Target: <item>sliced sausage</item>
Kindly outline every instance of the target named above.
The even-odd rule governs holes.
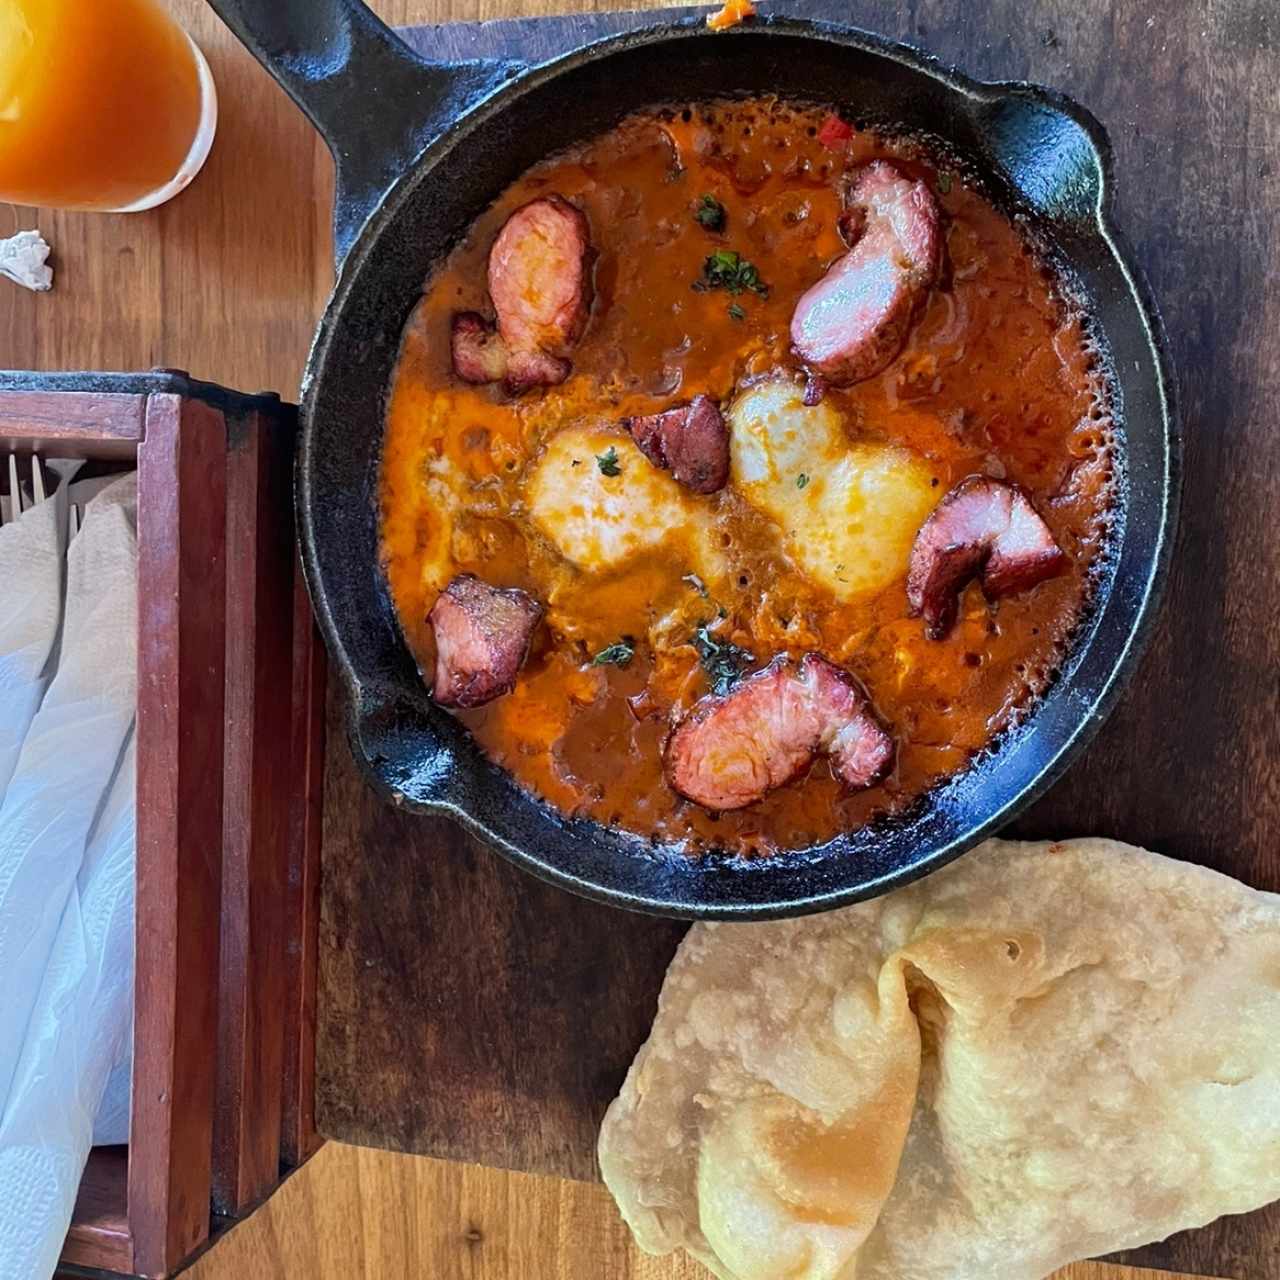
[[[1008,524],[993,545],[982,576],[982,588],[986,596],[993,600],[1028,590],[1063,570],[1067,558],[1054,539],[1051,532],[1021,489],[1014,488]]]
[[[452,579],[427,616],[433,630],[437,653],[432,697],[441,706],[467,708],[480,706],[511,690],[528,653],[531,638],[543,614],[543,607],[523,590],[495,588],[472,575],[466,573]]]
[[[730,464],[730,443],[729,430],[717,405],[707,395],[698,395],[692,401],[657,414],[627,419],[624,424],[643,453],[655,466],[670,470],[677,481],[696,493],[709,494],[719,491],[728,480]]]
[[[866,693],[859,681],[845,669],[811,652],[801,662],[801,678],[809,689],[811,705],[821,720],[819,749],[828,755],[832,772],[849,790],[866,789],[881,780],[888,771],[894,755],[894,740],[876,717]]]
[[[853,790],[869,787],[885,775],[893,756],[893,740],[878,720],[860,683],[849,673],[812,652],[798,662],[782,654],[724,696],[705,696],[675,728],[664,747],[664,773],[673,790],[709,810],[724,811],[743,808],[804,773],[818,754],[828,754],[834,776]]]
[[[923,615],[929,638],[942,639],[949,633],[957,617],[961,589],[977,576],[985,595],[992,600],[1028,589],[1061,571],[1067,559],[1024,491],[1013,485],[984,476],[969,476],[947,493],[919,530],[912,549],[907,584],[908,602],[913,615]]]
[[[508,375],[508,354],[505,344],[493,328],[476,312],[464,312],[453,315],[451,331],[451,347],[453,367],[457,376],[470,383],[483,384],[499,381]]]
[[[536,385],[556,385],[567,379],[572,366],[566,357],[585,329],[592,299],[591,264],[594,256],[587,219],[580,210],[557,194],[527,202],[509,217],[491,247],[488,263],[488,289],[497,316],[496,328],[474,312],[457,313],[452,321],[452,356],[456,376],[473,383],[503,381],[513,395]]]
[[[925,182],[911,180],[892,164],[878,160],[864,168],[850,190],[849,207],[841,218],[841,231],[851,247],[797,303],[790,330],[794,349],[808,366],[832,384],[845,386],[870,377],[886,368],[901,351],[919,309],[938,277],[941,257],[940,217],[937,203]]]
[[[592,298],[591,263],[593,255],[589,225],[582,211],[557,194],[530,201],[509,217],[491,248],[488,265],[488,283],[500,334],[512,358],[508,379],[514,386],[550,385],[563,381],[571,368],[565,358],[585,329]]]

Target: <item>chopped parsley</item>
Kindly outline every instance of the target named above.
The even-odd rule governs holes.
[[[723,231],[727,221],[727,215],[724,205],[710,194],[703,194],[693,216],[698,223],[707,230],[713,232]]]
[[[795,481],[797,489],[803,489],[809,484],[809,476],[805,473],[800,473]]]
[[[722,288],[735,297],[747,290],[765,298],[770,290],[761,280],[756,266],[741,257],[735,250],[716,250],[704,260],[702,277],[694,283],[694,289],[705,291]]]
[[[945,195],[950,193],[953,184],[953,180],[950,173],[945,171],[937,173],[937,185],[940,192]]]
[[[610,665],[621,667],[627,667],[633,658],[635,653],[634,641],[632,637],[623,637],[620,641],[601,650],[592,660],[591,666],[596,667]]]
[[[732,302],[728,308],[728,313],[733,320],[740,321],[744,320],[746,316],[746,311],[736,302]]]
[[[622,469],[619,462],[616,447],[612,446],[602,455],[596,455],[596,461],[599,469],[602,474],[609,477],[615,477],[621,474]]]
[[[697,652],[714,694],[722,695],[728,692],[738,681],[746,670],[755,660],[750,652],[728,642],[715,639],[710,633],[710,623],[705,623],[698,627],[692,642]]]

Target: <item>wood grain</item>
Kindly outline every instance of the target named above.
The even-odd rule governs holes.
[[[294,1168],[312,1155],[321,1142],[315,1128],[315,1040],[320,901],[320,869],[325,745],[326,654],[312,615],[300,561],[295,553],[293,589],[293,678],[291,692],[293,737],[290,746],[291,801],[290,805],[287,918],[284,1030],[285,1041],[281,1159]]]
[[[359,1149],[330,1142],[307,1166],[287,1182],[266,1206],[224,1237],[186,1273],[188,1280],[322,1280],[472,1280],[710,1280],[711,1272],[684,1256],[652,1257],[636,1249],[605,1190],[599,1186]],[[1052,1280],[1192,1280],[1162,1273],[1083,1262],[1060,1271]]]
[[[286,953],[292,725],[294,543],[291,498],[292,437],[261,413],[251,413],[227,424],[226,714],[217,1094],[214,1129],[213,1207],[221,1214],[236,1214],[259,1201],[279,1180],[285,1051]]]
[[[133,1263],[133,1245],[127,1215],[128,1150],[124,1146],[93,1147],[81,1181],[73,1214],[73,1220],[62,1251],[62,1262],[130,1271]]]
[[[131,459],[143,435],[145,400],[144,395],[104,393],[80,396],[71,401],[64,395],[39,392],[23,392],[7,394],[0,426],[0,448],[8,449],[21,447],[43,453],[53,449],[57,456],[81,456],[88,446],[95,458]]]
[[[357,775],[347,750],[333,749],[327,760],[321,959],[322,999],[317,1041],[317,1116],[321,1132],[358,1142],[504,1166],[595,1178],[594,1145],[598,1122],[648,1028],[665,964],[684,929],[677,923],[646,919],[566,896],[490,856],[445,820],[417,818],[388,809]],[[340,706],[331,705],[330,742],[341,739]]]
[[[225,424],[221,415],[204,403],[159,394],[148,401],[145,439],[138,450],[139,636],[136,953],[147,958],[135,981],[135,1035],[128,1201],[133,1241],[133,1269],[143,1276],[164,1275],[208,1236],[219,927],[224,681]]]

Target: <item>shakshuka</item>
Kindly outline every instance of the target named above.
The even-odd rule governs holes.
[[[1106,365],[1075,288],[1022,224],[928,140],[879,135],[828,109],[760,99],[651,109],[530,169],[489,208],[431,277],[406,330],[388,409],[380,480],[384,566],[404,634],[436,702],[457,716],[491,758],[553,806],[692,851],[753,855],[818,843],[907,805],[966,764],[1035,704],[1065,656],[1108,544],[1111,501],[1120,467]]]

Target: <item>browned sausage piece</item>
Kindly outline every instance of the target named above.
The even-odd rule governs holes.
[[[1055,575],[1065,567],[1066,557],[1055,541],[1051,532],[1022,490],[1014,487],[1008,525],[996,540],[982,575],[982,590],[989,599],[996,599],[1028,590],[1047,578]]]
[[[850,790],[863,790],[881,780],[888,771],[894,757],[894,740],[876,717],[864,688],[852,674],[818,655],[810,653],[801,662],[801,678],[809,689],[811,705],[822,720],[820,727],[820,749],[828,755],[833,775]]]
[[[641,450],[654,465],[671,471],[676,480],[695,492],[705,494],[718,492],[728,480],[730,466],[729,431],[717,404],[705,395],[697,395],[692,401],[657,414],[627,419],[624,424]]]
[[[818,754],[829,754],[833,774],[848,787],[859,790],[877,782],[888,769],[894,750],[890,735],[877,720],[862,685],[849,673],[811,652],[798,662],[782,654],[724,696],[707,695],[697,704],[669,736],[664,752],[664,772],[673,790],[709,810],[722,811],[743,808],[802,774]]]
[[[503,380],[513,395],[536,385],[557,385],[568,377],[572,366],[565,357],[584,331],[592,299],[591,262],[594,257],[586,215],[557,194],[526,203],[509,217],[491,247],[488,264],[488,287],[497,317],[496,329],[475,312],[456,313],[452,323],[452,352],[455,374],[467,382],[485,383]]]
[[[508,381],[514,391],[531,385],[553,385],[566,379],[571,367],[565,358],[584,332],[592,299],[591,263],[593,255],[589,225],[583,212],[557,194],[527,202],[509,217],[491,248],[488,265],[488,286],[497,317],[498,330],[510,354]]]
[[[532,635],[543,614],[543,607],[525,592],[515,588],[496,588],[467,573],[453,578],[427,616],[434,633],[437,654],[432,696],[441,706],[465,708],[478,707],[511,690],[527,655]]]
[[[508,352],[502,339],[480,315],[473,311],[454,314],[451,330],[451,347],[453,367],[457,376],[470,383],[483,384],[499,381],[508,375]]]
[[[798,301],[791,324],[792,345],[808,367],[833,384],[845,386],[881,373],[901,351],[918,310],[938,278],[941,256],[940,214],[935,200],[925,182],[911,180],[892,164],[878,160],[864,168],[850,190],[849,208],[840,220],[842,233],[853,247]]]
[[[913,614],[923,616],[930,639],[942,639],[950,632],[958,614],[959,594],[967,582],[978,576],[985,595],[991,600],[1029,589],[1062,570],[1067,559],[1026,495],[1016,486],[976,474],[965,479],[947,493],[919,530],[912,549],[907,585],[908,602]]]

